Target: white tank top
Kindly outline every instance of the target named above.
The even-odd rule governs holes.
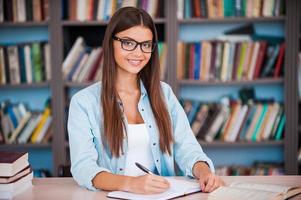
[[[125,175],[132,176],[136,176],[145,175],[146,173],[144,172],[135,165],[135,162],[138,162],[153,172],[154,172],[155,168],[155,165],[151,150],[150,138],[145,124],[128,124],[127,136],[128,138],[128,147],[126,155]]]

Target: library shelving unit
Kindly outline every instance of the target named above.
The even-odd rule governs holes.
[[[255,87],[258,85],[270,84],[284,85],[284,102],[286,118],[285,134],[284,141],[272,141],[256,143],[239,142],[231,143],[217,142],[209,143],[199,142],[203,147],[210,148],[224,148],[235,148],[237,149],[246,147],[255,148],[259,147],[280,146],[284,146],[285,174],[298,174],[298,168],[297,158],[298,150],[298,113],[296,108],[298,107],[297,82],[297,60],[298,48],[299,30],[296,30],[297,25],[296,18],[300,10],[300,1],[296,0],[286,1],[286,17],[253,18],[199,19],[177,20],[177,5],[175,0],[164,0],[164,18],[155,20],[159,35],[159,39],[167,44],[167,57],[166,82],[169,83],[178,96],[183,86],[191,87],[224,86],[230,87],[238,85],[251,85]],[[274,79],[263,79],[255,81],[238,82],[236,81],[210,83],[197,81],[181,81],[177,80],[177,51],[178,33],[180,25],[193,24],[200,25],[218,23],[228,24],[235,23],[246,23],[266,22],[281,22],[285,23],[285,40],[286,44],[285,63],[285,73],[284,78]],[[68,51],[78,35],[83,34],[85,39],[89,38],[88,45],[95,45],[100,46],[107,22],[95,21],[82,22],[72,21],[65,21],[62,17],[62,0],[49,1],[50,11],[50,19],[47,23],[50,38],[52,78],[50,82],[45,84],[33,86],[1,86],[0,88],[11,89],[18,87],[22,89],[29,87],[50,87],[52,98],[53,128],[53,137],[51,145],[21,145],[3,146],[3,148],[48,148],[52,147],[53,163],[53,176],[58,175],[58,167],[61,165],[70,165],[67,135],[66,131],[67,117],[66,109],[70,95],[70,90],[82,88],[91,84],[90,82],[86,83],[79,83],[67,82],[63,79],[62,64]],[[19,24],[4,23],[0,26],[4,25],[9,26],[41,26],[46,23],[27,23],[17,23]]]
[[[300,80],[298,81],[299,93],[299,99],[298,116],[298,138],[298,150],[299,148],[298,155],[298,173],[300,176],[301,172],[301,162],[300,158],[301,148],[301,95],[300,93],[301,89]],[[299,12],[299,16],[296,18],[300,20],[297,23],[297,30],[299,30],[299,46],[298,53],[299,51],[298,64],[298,70],[301,70],[300,68],[301,64],[300,56],[301,52],[301,15]],[[299,11],[301,9],[301,5],[299,2],[299,9],[298,7]],[[298,74],[298,78],[300,79],[300,77]],[[297,72],[300,74],[300,71]]]
[[[170,32],[176,33],[171,38],[175,41],[168,45],[169,57],[174,70],[169,70],[169,83],[179,96],[183,87],[209,87],[221,86],[226,87],[250,85],[254,87],[262,85],[280,85],[285,88],[283,96],[284,102],[286,120],[284,141],[274,141],[250,143],[246,142],[240,142],[230,143],[215,141],[211,143],[208,143],[200,141],[200,143],[203,147],[210,148],[217,148],[222,147],[224,152],[225,148],[242,148],[257,147],[282,146],[284,150],[283,154],[285,167],[284,165],[285,174],[298,174],[298,164],[297,160],[298,152],[298,113],[296,108],[298,108],[297,81],[297,60],[298,48],[297,43],[299,35],[299,22],[295,19],[299,19],[300,1],[291,1],[285,1],[286,5],[286,16],[274,17],[244,18],[246,17],[233,17],[218,19],[202,19],[198,18],[186,19],[175,19],[176,17],[169,19],[168,23],[172,23]],[[176,52],[176,45],[179,39],[178,34],[182,25],[195,25],[200,26],[204,25],[221,24],[248,23],[258,23],[256,22],[265,23],[284,23],[286,48],[284,68],[285,70],[283,78],[271,79],[268,78],[251,81],[245,81],[207,82],[195,80],[177,80],[176,68],[177,64]],[[177,5],[173,4],[169,4],[172,13],[177,13]]]
[[[9,84],[0,84],[0,91],[1,95],[4,95],[1,99],[10,99],[5,96],[5,93],[7,91],[21,92],[26,94],[27,91],[46,90],[51,92],[51,90],[50,85],[51,81],[42,81],[44,82],[35,83],[31,83]],[[30,143],[27,143],[23,144],[0,144],[0,151],[38,151],[43,150],[52,151],[55,147],[56,146],[51,143],[36,143],[34,144]],[[38,21],[40,22],[35,21],[17,22],[7,22],[5,21],[0,23],[0,29],[6,29],[6,28],[19,30],[20,29],[40,28],[45,28],[46,26],[49,30],[49,20],[46,20],[42,21]],[[24,101],[21,99],[17,101],[23,102],[26,104],[29,102]],[[32,42],[32,40],[28,40],[28,42]],[[41,103],[44,104],[44,101]]]
[[[299,139],[298,128],[298,122],[300,117],[300,113],[298,113],[298,102],[299,98],[298,91],[298,82],[297,78],[298,70],[298,53],[299,49],[298,44],[298,40],[300,32],[300,16],[301,2],[297,0],[291,1],[286,1],[286,36],[285,34],[286,41],[285,64],[285,107],[286,111],[285,144],[285,164],[286,174],[298,174],[298,163],[297,159],[298,155],[298,143]]]

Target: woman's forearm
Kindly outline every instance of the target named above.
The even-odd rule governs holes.
[[[129,176],[117,175],[107,172],[100,172],[92,179],[93,186],[99,189],[110,191],[118,190],[123,191],[128,191],[130,190],[129,186],[130,186],[129,182],[131,181],[132,177]]]
[[[95,187],[104,190],[111,191],[115,190],[133,192],[133,193],[148,194],[152,194],[164,192],[169,188],[169,183],[167,180],[160,176],[148,174],[142,176],[132,177],[130,176],[116,175],[106,172],[100,172],[93,178],[92,182],[94,186]]]

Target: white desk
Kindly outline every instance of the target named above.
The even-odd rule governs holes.
[[[29,189],[18,195],[15,199],[18,200],[36,199],[39,200],[62,200],[60,199],[67,200],[91,200],[112,199],[106,197],[107,192],[99,191],[95,192],[79,187],[75,181],[71,178],[33,178],[33,187]],[[301,187],[301,176],[225,176],[221,178],[228,184],[234,181],[245,181],[259,183],[264,183],[279,184],[291,186],[296,185]],[[207,199],[208,195],[207,193],[197,193],[176,199],[197,200]],[[295,199],[293,200],[301,199],[301,194],[291,199]]]

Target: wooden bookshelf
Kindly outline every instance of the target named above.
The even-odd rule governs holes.
[[[13,89],[30,89],[41,88],[45,88],[50,87],[50,82],[43,82],[39,83],[33,83],[29,84],[25,83],[19,84],[10,84],[0,85],[0,89],[4,89],[8,90]]]
[[[49,21],[45,21],[37,22],[29,21],[31,22],[2,22],[0,23],[0,27],[34,27],[47,26],[49,25]]]
[[[63,20],[61,23],[62,25],[66,27],[77,26],[106,26],[108,23],[108,21],[75,21]],[[165,18],[157,18],[155,19],[154,20],[155,24],[163,24],[167,21],[166,20]]]
[[[255,85],[274,84],[282,84],[284,83],[284,79],[282,78],[267,78],[263,79],[252,80],[242,81],[209,81],[191,80],[179,80],[178,83],[181,86],[223,86],[242,85]]]
[[[67,81],[69,82],[65,82],[64,85],[66,88],[83,88],[91,85],[97,82],[73,82]]]
[[[65,141],[65,147],[68,148],[69,148],[69,141]]]
[[[49,149],[53,146],[52,145],[51,143],[43,144],[45,143],[33,144],[27,143],[25,144],[0,144],[0,150],[3,151],[9,151],[13,150],[18,151],[25,150],[25,151],[37,149]]]
[[[62,25],[66,27],[79,26],[105,26],[109,23],[106,21],[83,21],[85,22],[77,21],[73,21],[65,20],[61,22]]]
[[[181,25],[184,24],[210,24],[217,23],[215,24],[222,23],[237,23],[244,22],[242,23],[250,22],[248,23],[261,22],[285,22],[285,16],[281,16],[277,17],[260,17],[254,18],[238,17],[234,17],[216,18],[197,18],[183,19],[179,19],[178,21]]]
[[[284,145],[284,141],[283,140],[279,141],[263,141],[259,142],[245,141],[227,142],[219,141],[207,142],[200,140],[198,140],[202,147],[214,147],[229,148],[246,147],[254,147],[254,148],[262,146],[268,146],[266,147],[275,146],[282,146]]]
[[[229,143],[217,141],[211,143],[199,142],[204,147],[216,148],[223,147],[227,148],[262,147],[283,146],[285,151],[284,155],[286,166],[286,174],[296,174],[296,159],[295,145],[298,141],[299,136],[295,133],[298,128],[297,122],[298,117],[295,105],[295,99],[297,95],[295,91],[297,83],[295,78],[292,78],[296,72],[295,50],[296,38],[301,38],[300,29],[295,34],[296,24],[301,22],[295,19],[300,10],[300,1],[294,0],[290,1],[286,1],[287,16],[275,17],[267,17],[251,18],[239,17],[208,19],[177,19],[177,8],[176,1],[172,0],[164,0],[165,18],[154,19],[155,23],[164,29],[164,41],[166,41],[168,50],[167,59],[167,77],[166,82],[171,85],[176,94],[178,89],[183,86],[218,86],[251,85],[280,84],[285,86],[285,104],[287,119],[287,123],[284,132],[293,134],[287,134],[283,141],[247,142],[241,142]],[[251,81],[206,82],[191,80],[177,80],[177,76],[175,68],[177,65],[177,46],[179,26],[184,25],[220,24],[243,23],[257,23],[285,23],[285,37],[289,51],[286,52],[285,59],[285,77],[274,79],[262,79]],[[50,1],[50,20],[41,22],[6,22],[0,23],[0,27],[39,27],[48,26],[51,49],[52,79],[50,82],[34,84],[6,85],[0,85],[0,89],[23,89],[50,88],[52,96],[53,122],[53,127],[54,131],[52,144],[14,144],[10,145],[6,144],[0,145],[0,150],[27,150],[52,149],[54,168],[53,174],[57,175],[57,167],[68,163],[68,152],[66,149],[69,145],[65,138],[66,124],[66,117],[65,109],[67,105],[66,98],[68,94],[66,89],[81,88],[91,85],[94,82],[79,83],[67,82],[63,80],[62,71],[62,65],[64,58],[64,44],[68,39],[71,40],[74,38],[65,38],[67,33],[66,29],[78,30],[98,28],[104,29],[108,22],[100,21],[87,21],[83,22],[62,20],[61,14],[62,8],[62,1]]]
[[[230,25],[235,24],[260,23],[261,24],[267,23],[284,24],[284,35],[286,46],[284,65],[284,77],[275,79],[269,78],[250,81],[229,81],[223,82],[219,81],[213,82],[207,82],[196,80],[177,80],[177,72],[169,72],[169,81],[176,94],[181,94],[181,89],[185,87],[207,87],[223,86],[228,87],[246,85],[255,87],[265,85],[277,85],[284,88],[283,97],[284,101],[286,121],[285,128],[285,135],[282,142],[271,141],[256,143],[250,143],[238,142],[234,143],[214,142],[209,144],[202,142],[199,144],[210,147],[230,147],[236,148],[252,146],[261,146],[266,147],[283,145],[284,149],[285,174],[298,174],[298,165],[296,161],[297,153],[299,152],[296,151],[299,139],[297,122],[298,120],[297,99],[298,94],[297,89],[297,52],[299,41],[298,41],[300,33],[300,15],[301,3],[297,0],[293,0],[291,1],[286,1],[286,16],[272,17],[260,17],[256,18],[236,17],[214,18],[198,18],[182,19],[170,20],[176,24],[167,30],[173,33],[179,33],[180,28],[187,28],[194,26],[228,24]],[[168,54],[172,54],[170,60],[176,60],[171,62],[177,67],[177,48],[173,46],[173,48],[168,48]],[[176,44],[180,40],[177,35],[173,38]],[[177,6],[174,6],[173,12],[177,12]]]

